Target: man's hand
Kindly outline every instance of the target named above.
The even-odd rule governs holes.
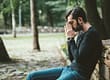
[[[65,34],[67,38],[71,38],[75,36],[76,34],[76,32],[72,29],[72,25],[67,22],[64,28],[65,28]]]

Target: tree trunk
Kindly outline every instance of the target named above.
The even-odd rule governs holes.
[[[7,21],[8,23],[8,17],[6,13],[3,13],[4,27],[5,31],[6,32],[8,24]]]
[[[49,22],[49,25],[52,27],[54,27],[53,18],[51,11],[48,7],[47,10],[47,18]]]
[[[12,13],[12,34],[15,39],[16,37],[16,25],[15,16],[14,9],[13,2],[14,1],[10,0],[10,2]]]
[[[6,62],[11,61],[11,60],[7,52],[3,42],[1,36],[0,38],[0,62]]]
[[[109,9],[108,10],[109,6],[108,8],[106,5],[107,9],[105,9],[105,7],[101,9],[105,12],[102,13],[103,16],[104,14],[103,18],[105,19],[101,19],[98,13],[97,8],[96,0],[85,0],[85,6],[87,11],[88,19],[92,24],[96,26],[96,28],[99,32],[101,36],[102,39],[107,39],[109,35],[108,34],[107,36],[109,30],[110,33],[109,29],[110,31],[110,28],[106,26],[108,26],[108,24],[110,24],[110,22],[109,22],[110,20],[110,16],[108,20],[108,15],[110,14]],[[99,64],[99,76],[100,74],[99,80],[106,80],[106,74],[105,76],[106,70],[105,66],[102,59]],[[102,6],[104,4],[103,2]],[[105,2],[106,0],[103,1]],[[107,13],[108,11],[109,13]],[[107,30],[108,28],[108,31]]]
[[[109,8],[110,4],[110,0],[102,0],[103,9],[103,13],[104,23],[106,30],[107,34],[107,38],[110,39],[110,12]]]
[[[22,27],[22,9],[21,4],[22,6],[22,1],[20,0],[19,3],[19,13],[18,11],[19,17],[19,28],[21,31]]]
[[[31,24],[33,35],[33,49],[38,49],[36,50],[40,51],[39,40],[38,32],[37,25],[39,23],[35,23],[37,22],[36,19],[37,21],[36,16],[39,14],[36,14],[36,0],[30,0],[30,4],[31,14]]]
[[[87,11],[87,15],[88,19],[90,22],[91,23],[95,26],[97,30],[100,34],[102,39],[105,39],[107,37],[106,32],[103,21],[100,17],[98,13],[97,7],[96,0],[85,0],[85,6]]]

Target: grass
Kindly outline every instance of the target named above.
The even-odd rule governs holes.
[[[31,36],[18,36],[15,38],[14,38],[11,36],[3,36],[2,38],[6,40],[13,40],[26,39],[31,39],[33,37]]]
[[[9,35],[1,35],[2,38],[5,44],[6,48],[10,51],[14,49],[20,50],[34,48],[32,47],[33,43],[33,39],[32,34],[17,34],[17,37],[15,38],[12,37],[14,36],[7,34]],[[41,49],[44,48],[42,49],[46,48],[44,45],[48,46],[47,47],[51,46],[49,47],[60,45],[64,43],[65,39],[64,33],[40,33],[39,36],[39,42]]]
[[[62,43],[61,48],[66,55],[67,56],[68,56],[67,49],[67,44],[63,44]]]
[[[40,33],[39,36],[39,38],[43,39],[46,38],[51,38],[49,37],[54,38],[64,38],[64,33]],[[16,39],[15,37],[14,39],[12,35],[7,36],[3,36],[2,34],[2,38],[6,40],[11,40],[9,39],[13,40],[26,39],[32,39],[32,35],[17,35]]]
[[[26,53],[30,52],[29,53],[31,52],[32,53],[30,49],[31,49],[32,45],[31,47],[32,43],[31,44],[32,40],[32,35],[30,34],[17,34],[17,38],[13,38],[12,35],[1,35],[2,39],[3,38],[5,45],[7,49],[10,53],[10,55],[15,55],[13,61],[14,59],[13,63],[16,62],[14,63],[18,62],[18,63],[22,62],[23,64],[23,61],[18,59],[15,58],[17,58],[16,53],[18,55],[19,54]],[[58,41],[60,45],[65,38],[64,33],[40,33],[39,36],[41,49],[44,50],[45,50],[44,47],[49,47],[49,48],[57,45],[57,43]],[[42,60],[44,61],[40,61],[38,62],[37,60],[37,62],[40,67],[47,66],[48,68],[47,64],[49,63],[50,64],[48,61]],[[27,70],[27,68],[24,68],[26,69],[23,68],[18,66],[17,70],[18,69],[20,71],[24,70],[25,72],[25,69]],[[33,65],[31,68],[32,69],[33,68],[34,69]],[[25,76],[24,79],[21,80],[25,80]],[[24,65],[26,65],[25,63]],[[47,46],[44,46],[45,45]]]

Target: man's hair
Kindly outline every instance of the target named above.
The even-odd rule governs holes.
[[[65,18],[67,21],[68,16],[71,14],[72,10],[73,9],[69,10],[66,14]]]
[[[82,17],[83,21],[86,22],[87,22],[87,19],[85,11],[80,7],[76,7],[76,8],[69,11],[66,16],[66,21],[67,19],[67,18],[70,14],[74,17],[72,18],[78,20],[78,17]]]

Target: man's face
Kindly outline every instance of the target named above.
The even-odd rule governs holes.
[[[78,31],[82,30],[82,27],[75,18],[74,20],[72,15],[69,15],[67,19],[67,21],[70,25],[71,24],[73,30],[77,32]]]

